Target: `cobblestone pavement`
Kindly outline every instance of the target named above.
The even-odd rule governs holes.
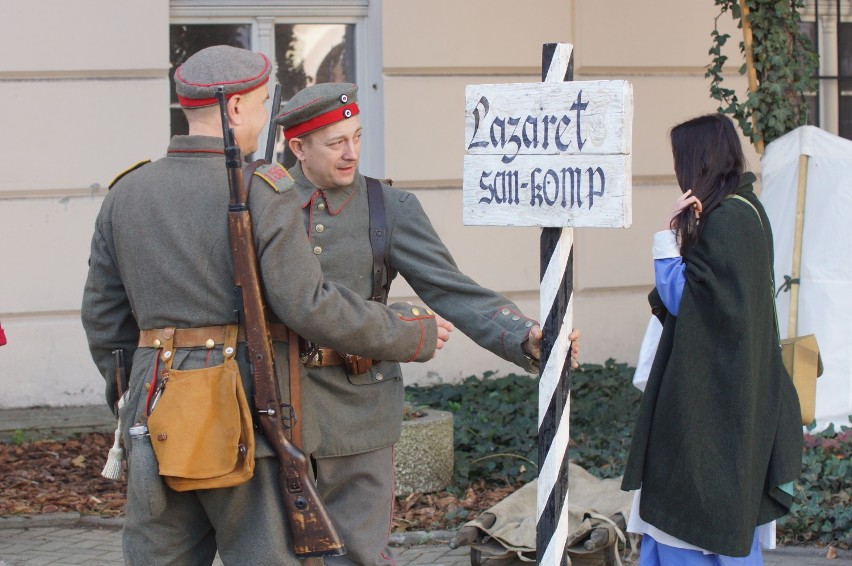
[[[26,519],[18,518],[0,518],[0,566],[61,566],[70,565],[103,566],[121,565],[123,561],[122,555],[120,522],[79,520],[76,514],[70,513],[53,517],[43,516]],[[463,547],[453,550],[445,544],[423,543],[394,547],[397,566],[467,566],[471,564],[469,548]],[[826,549],[794,547],[786,547],[764,553],[765,566],[839,566],[852,563],[852,552],[840,550],[835,560],[825,559]],[[518,566],[524,563],[517,561],[485,561],[482,566]],[[217,559],[214,565],[221,566],[221,562]],[[418,540],[428,537],[425,533]]]

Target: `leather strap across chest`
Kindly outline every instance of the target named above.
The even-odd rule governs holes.
[[[386,246],[387,238],[387,225],[385,212],[384,199],[381,183],[374,178],[366,177],[370,227],[369,233],[373,257],[372,279],[373,283],[370,300],[386,304],[390,280],[387,287],[383,283],[387,267]]]

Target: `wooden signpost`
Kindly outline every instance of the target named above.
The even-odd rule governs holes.
[[[539,472],[537,498],[536,541],[537,564],[552,566],[565,563],[567,537],[568,461],[567,455],[570,402],[570,334],[573,316],[573,227],[629,227],[632,217],[631,147],[633,102],[631,85],[624,81],[573,82],[572,44],[544,44],[541,83],[468,86],[466,91],[464,184],[463,188],[465,225],[542,226],[541,243],[540,317],[543,331],[539,393]]]

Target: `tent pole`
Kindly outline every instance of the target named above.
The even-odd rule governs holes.
[[[805,201],[809,155],[801,154],[799,158],[799,163],[796,212],[795,216],[794,243],[792,258],[792,265],[791,278],[793,282],[790,286],[790,305],[787,334],[788,338],[796,336],[797,331],[798,302],[802,247]]]
[[[752,47],[753,43],[753,34],[751,24],[749,17],[750,10],[746,0],[740,0],[741,18],[743,33],[743,46],[746,64],[749,93],[757,93],[759,86],[755,67]],[[762,137],[755,142],[755,146],[757,153],[762,155],[764,152],[764,142]],[[752,126],[756,133],[761,134],[757,130],[756,116],[752,112]]]

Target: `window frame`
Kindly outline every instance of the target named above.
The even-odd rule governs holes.
[[[275,51],[274,26],[278,24],[355,24],[355,77],[359,86],[358,101],[361,112],[360,118],[364,129],[360,169],[362,173],[382,177],[384,170],[384,134],[382,64],[381,9],[380,2],[365,0],[301,0],[296,4],[282,5],[281,0],[170,0],[169,25],[218,24],[249,24],[251,28],[251,40],[252,50],[261,52],[273,59]],[[266,147],[268,125],[261,134],[259,147]],[[266,105],[269,111],[275,84],[270,80],[269,89],[270,101]]]
[[[852,75],[841,74],[842,58],[840,35],[842,28],[841,23],[846,24],[852,23],[852,2],[848,0],[816,0],[807,2],[801,13],[802,23],[813,26],[815,42],[814,47],[819,56],[818,87],[816,92],[807,94],[815,97],[816,107],[814,111],[815,125],[824,129],[835,135],[852,139],[852,130],[841,132],[841,116],[844,96],[848,102],[852,102],[852,89],[843,89],[843,83],[852,82]],[[852,28],[847,39],[852,43]]]

